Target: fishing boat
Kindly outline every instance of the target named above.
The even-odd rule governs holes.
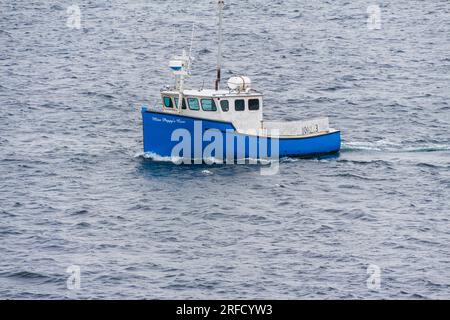
[[[162,107],[157,109],[142,106],[143,134],[144,154],[149,157],[174,158],[201,163],[208,159],[213,159],[218,162],[224,161],[229,162],[238,159],[260,159],[286,157],[315,157],[339,152],[341,144],[340,131],[329,127],[328,117],[299,121],[267,121],[263,119],[264,96],[261,92],[254,89],[251,80],[245,76],[233,76],[227,82],[226,88],[221,88],[222,48],[222,28],[224,1],[218,0],[218,37],[217,74],[213,89],[191,89],[186,86],[186,79],[191,75],[192,43],[189,53],[184,49],[182,55],[173,57],[169,64],[175,78],[175,85],[161,90]]]

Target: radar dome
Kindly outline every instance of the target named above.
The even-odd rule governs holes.
[[[240,76],[236,77],[232,77],[227,81],[228,86],[231,91],[249,91],[251,88],[251,82],[250,78],[243,76]]]

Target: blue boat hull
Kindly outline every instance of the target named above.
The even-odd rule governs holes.
[[[280,157],[313,157],[328,154],[336,153],[340,150],[341,142],[340,132],[338,131],[310,137],[290,138],[282,138],[276,139],[240,134],[236,132],[234,127],[231,123],[212,120],[206,120],[182,115],[162,113],[147,110],[145,106],[142,109],[144,153],[151,156],[168,157],[173,157],[172,152],[181,139],[173,141],[173,134],[175,130],[180,129],[194,136],[196,131],[202,138],[206,131],[211,130],[222,133],[226,133],[235,141],[234,150],[227,150],[225,139],[221,140],[223,155],[212,155],[216,158],[226,159],[227,154],[233,153],[237,159],[242,158],[252,158],[256,155],[257,158]],[[196,143],[195,138],[191,140],[190,156],[185,154],[181,157],[194,159],[200,156],[194,153],[195,143],[201,144],[203,150],[216,139],[212,138],[208,141],[198,140]],[[199,124],[201,124],[201,128],[199,131]]]

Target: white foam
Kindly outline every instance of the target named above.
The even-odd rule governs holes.
[[[432,144],[419,144],[415,146],[409,146],[405,147],[405,144],[401,143],[397,143],[387,140],[379,140],[374,142],[363,142],[359,141],[343,143],[342,151],[356,151],[360,150],[365,151],[373,151],[396,152],[423,152],[446,151],[450,151],[450,145]]]
[[[178,159],[171,157],[166,156],[166,157],[158,155],[158,154],[151,152],[145,152],[147,153],[142,153],[138,155],[138,157],[142,157],[146,159],[149,159],[154,161],[163,162],[175,162],[180,159]]]

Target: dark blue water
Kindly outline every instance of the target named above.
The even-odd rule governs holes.
[[[381,5],[381,30],[368,30],[366,11],[370,1],[226,1],[224,45],[225,77],[235,74],[247,74],[266,96],[265,115],[268,119],[298,120],[318,116],[329,116],[333,127],[343,130],[343,150],[337,158],[318,160],[282,159],[279,175],[261,176],[259,166],[180,166],[143,159],[140,104],[158,104],[160,88],[173,82],[167,66],[169,56],[189,46],[192,20],[197,22],[193,53],[196,58],[191,87],[212,86],[215,74],[215,1],[82,1],[78,1],[81,11],[81,30],[67,28],[67,8],[73,1],[18,1],[1,1],[0,13],[0,298],[148,298],[450,298],[450,130],[450,5],[448,1],[384,1]],[[66,269],[73,264],[81,267],[81,289],[68,291]],[[367,268],[371,263],[381,267],[381,286],[378,291],[367,288]]]

